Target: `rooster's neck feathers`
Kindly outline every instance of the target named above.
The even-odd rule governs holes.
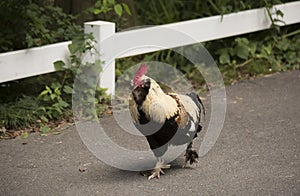
[[[148,80],[150,85],[148,88],[135,88],[130,98],[129,105],[132,118],[135,123],[139,123],[139,110],[142,110],[145,114],[147,119],[155,122],[162,123],[166,120],[178,113],[179,109],[175,100],[170,96],[164,93],[158,84],[153,79],[143,75],[142,80]]]
[[[143,111],[147,119],[159,123],[163,123],[172,117],[177,116],[175,119],[180,128],[184,126],[188,123],[189,115],[195,123],[200,116],[199,108],[195,103],[190,96],[186,95],[180,95],[173,93],[164,93],[158,84],[152,79],[144,75],[142,78],[144,80],[148,80],[150,85],[147,89],[135,89],[132,94],[129,105],[131,113],[134,123],[138,123],[140,118],[139,110]]]
[[[152,79],[151,80],[151,85],[147,96],[141,107],[144,112],[145,112],[146,116],[150,120],[160,123],[164,123],[165,120],[168,119],[173,116],[177,113],[179,109],[175,100],[170,96],[164,93],[158,84]]]
[[[201,107],[200,105],[199,107],[193,99],[192,96],[198,96],[195,94],[190,94],[186,95],[177,95],[180,102],[187,112],[188,111],[189,116],[191,116],[193,122],[195,122],[199,121],[200,117]]]

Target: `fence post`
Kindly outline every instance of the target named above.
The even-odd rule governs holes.
[[[102,61],[104,61],[104,64],[102,64],[102,68],[103,68],[101,73],[100,76],[99,86],[103,88],[108,88],[107,93],[113,95],[114,95],[115,85],[115,63],[114,59],[109,65],[107,61],[111,59],[106,59],[107,54],[106,56],[105,51],[107,50],[101,46],[101,42],[107,38],[115,34],[115,23],[103,21],[92,21],[94,22],[90,22],[84,23],[84,32],[87,33],[92,33],[95,38],[96,39],[98,44],[97,48],[100,53],[101,62]]]

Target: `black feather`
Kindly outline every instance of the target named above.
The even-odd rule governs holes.
[[[198,95],[196,93],[192,92],[192,93],[185,94],[188,96],[193,100],[201,112],[202,110],[203,112],[204,117],[205,115],[205,110],[204,105],[202,101]]]
[[[142,104],[145,100],[150,88],[151,82],[150,84],[150,80],[148,80],[143,83],[139,85],[141,86],[136,87],[132,92],[132,94],[137,105],[139,106],[143,105]]]

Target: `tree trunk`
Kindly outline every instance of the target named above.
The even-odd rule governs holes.
[[[95,1],[96,0],[55,0],[54,3],[54,5],[61,7],[64,11],[66,13],[71,14],[76,16],[76,15],[78,16],[76,22],[81,25],[85,22],[94,20],[94,16],[91,14],[89,14],[83,13],[83,11],[90,7],[94,5]]]

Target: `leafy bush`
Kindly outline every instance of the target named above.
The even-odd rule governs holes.
[[[76,107],[78,111],[82,111],[86,118],[96,118],[98,113],[90,109],[91,104],[96,105],[104,104],[108,102],[108,95],[104,92],[107,90],[97,87],[97,82],[101,67],[100,68],[101,62],[99,59],[94,62],[83,62],[82,58],[85,53],[90,51],[97,52],[94,47],[95,41],[91,34],[78,34],[73,40],[69,47],[71,55],[71,65],[68,65],[61,61],[54,62],[54,65],[59,72],[55,74],[60,76],[52,78],[48,85],[45,85],[44,89],[37,91],[39,95],[35,97],[31,94],[31,96],[25,96],[20,94],[13,100],[8,100],[4,95],[1,101],[6,100],[0,108],[0,127],[5,127],[9,129],[23,128],[37,123],[39,127],[43,127],[47,129],[42,123],[47,123],[52,120],[61,120],[72,115],[71,111],[72,107],[72,101],[76,103],[74,107]],[[75,92],[73,88],[74,80],[78,73],[95,73],[90,75],[81,74],[76,83],[77,87]],[[8,92],[12,90],[11,86],[7,83],[2,85],[2,90],[6,90]],[[72,93],[77,93],[75,97],[72,99]],[[103,107],[99,107],[98,110],[103,110]]]
[[[41,121],[46,122],[50,120],[58,120],[70,116],[72,87],[77,67],[72,69],[57,72],[10,82],[2,83],[0,87],[0,106],[1,104],[0,126],[9,129],[22,128],[33,124],[37,121]],[[53,0],[35,1],[28,0],[18,1],[13,0],[9,1],[0,1],[1,28],[0,39],[0,52],[42,45],[70,39],[77,35],[82,35],[82,29],[75,24],[75,17],[64,13],[60,8],[52,6]],[[82,43],[76,44],[77,48],[84,50],[89,49]],[[72,55],[72,61],[78,59],[72,49],[73,43],[70,47]]]
[[[77,112],[82,113],[76,115],[84,115],[85,118],[97,118],[98,112],[93,111],[90,106],[106,103],[109,97],[106,93],[106,89],[98,87],[98,83],[99,75],[101,71],[101,62],[99,58],[100,55],[95,47],[96,42],[92,34],[80,34],[72,39],[72,43],[68,46],[71,54],[71,65],[65,64],[64,62],[60,61],[55,62],[56,69],[60,70],[64,70],[65,74],[65,78],[63,82],[58,86],[58,90],[63,89],[64,93],[70,95],[75,94],[72,101],[70,96],[69,105],[70,107],[73,100],[73,108]],[[92,62],[85,62],[82,60],[84,55],[88,54],[93,57],[95,57]],[[55,104],[63,108],[63,103],[56,99]],[[73,90],[73,83],[75,88]],[[54,104],[50,107],[53,108]]]
[[[157,25],[187,20],[211,16],[216,15],[222,15],[230,13],[244,10],[257,8],[264,7],[271,7],[272,5],[289,2],[293,0],[269,0],[259,1],[245,0],[241,1],[235,0],[209,0],[193,1],[171,0],[167,1],[159,0],[150,0],[148,1],[135,1],[135,6],[139,21],[139,25]]]
[[[41,0],[8,0],[0,2],[0,52],[2,52],[43,45],[57,42],[71,39],[73,35],[81,31],[81,28],[75,24],[75,17],[64,13],[61,8],[53,6],[53,0]]]
[[[21,98],[19,98],[16,102],[4,103],[0,104],[0,127],[6,127],[6,129],[13,129],[17,127],[26,127],[32,124],[34,124],[39,117],[38,108],[39,110],[39,102],[37,98],[25,96]]]

